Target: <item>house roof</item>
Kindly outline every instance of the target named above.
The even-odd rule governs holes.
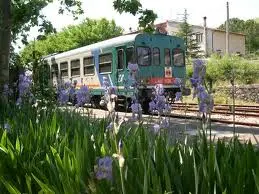
[[[178,22],[173,20],[166,20],[166,22],[159,23],[154,26],[159,27],[163,29],[164,31],[168,23],[182,24],[180,23],[182,22]],[[207,27],[207,29],[214,31],[223,32],[225,33],[225,30],[218,29],[212,28]],[[238,35],[245,36],[245,34],[236,32],[229,32],[230,34],[234,34]],[[198,28],[203,29],[203,26],[197,25],[193,25],[191,24],[192,27],[194,27]]]

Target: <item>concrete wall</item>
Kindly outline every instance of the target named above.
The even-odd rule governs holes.
[[[229,36],[229,52],[235,54],[239,52],[240,53],[244,55],[245,53],[245,36],[232,33],[230,33]],[[221,50],[222,54],[226,52],[226,33],[222,31],[218,31],[216,30],[211,33],[213,33],[212,38],[213,43],[212,48],[213,46],[213,51],[216,52],[217,50]]]

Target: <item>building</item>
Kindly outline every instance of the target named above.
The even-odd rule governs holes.
[[[223,30],[208,28],[206,24],[206,17],[204,17],[204,26],[192,25],[191,24],[196,40],[197,40],[202,51],[208,55],[212,54],[213,53],[217,53],[223,55],[226,53],[226,32]],[[245,35],[241,33],[239,33],[229,32],[229,53],[232,54],[239,54],[244,55],[245,53]],[[176,35],[180,28],[180,22],[169,20],[165,21],[167,22],[156,24],[157,29],[162,33],[166,32],[171,35]]]

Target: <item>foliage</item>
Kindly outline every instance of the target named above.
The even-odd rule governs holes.
[[[51,54],[57,52],[65,51],[76,48],[84,46],[117,36],[122,34],[122,29],[116,25],[114,21],[109,21],[104,18],[99,20],[89,19],[88,18],[78,25],[72,25],[64,29],[60,32],[55,34],[46,36],[45,39],[30,42],[21,52],[21,59],[24,65],[28,64],[34,56],[34,58],[39,59],[41,56]]]
[[[188,22],[188,18],[187,11],[186,8],[183,17],[182,22],[180,25],[180,29],[176,36],[178,36],[184,39],[186,48],[186,57],[189,58],[197,58],[201,57],[201,55],[200,46],[199,46],[195,36],[195,34],[192,29],[192,27]]]
[[[242,84],[252,84],[257,82],[258,81],[259,73],[259,67],[258,63],[247,60],[237,56],[224,56],[221,58],[216,57],[218,56],[213,56],[208,62],[207,71],[207,75],[206,80],[210,80],[214,83],[218,82],[223,81],[229,82],[234,78],[237,83]]]
[[[220,85],[224,82],[228,83],[228,85],[233,78],[233,71],[234,73],[234,77],[237,84],[251,84],[258,83],[259,71],[259,65],[257,61],[251,61],[241,57],[235,56],[226,56],[220,57],[216,55],[212,55],[208,60],[208,62],[206,68],[206,78],[205,76],[206,82],[212,81],[211,82],[216,85]],[[189,78],[192,76],[193,72],[192,66],[188,65],[186,69],[187,69],[187,77]],[[234,71],[231,70],[234,69]]]
[[[115,9],[116,10],[120,13],[127,12],[125,13],[129,13],[135,16],[137,14],[139,14],[140,15],[139,20],[139,27],[145,32],[153,32],[154,30],[154,22],[157,17],[157,13],[156,15],[152,10],[142,8],[142,4],[138,1],[140,0],[114,0],[113,4]]]
[[[259,23],[255,21],[257,20],[250,19],[245,21],[238,18],[231,18],[229,21],[229,31],[234,32],[244,33],[246,36],[246,50],[249,52],[254,52],[258,50],[259,48]],[[225,23],[221,25],[220,24],[219,29],[225,30]]]
[[[22,38],[23,43],[27,44],[27,39],[28,33],[31,28],[31,27],[38,26],[39,28],[39,32],[45,34],[51,34],[56,32],[54,27],[51,23],[50,21],[46,20],[46,17],[42,14],[41,10],[54,1],[50,0],[46,0],[42,1],[34,0],[28,1],[18,0],[14,0],[16,1],[12,1],[12,30],[13,40],[15,40],[21,35],[23,39]],[[72,13],[75,19],[77,19],[78,15],[82,14],[83,12],[82,7],[81,9],[82,2],[79,0],[72,0],[68,1],[64,0],[59,0],[60,4],[60,9],[59,7],[58,13],[61,14],[65,13],[66,11]]]
[[[168,139],[171,139],[166,134],[154,135],[142,126],[135,127],[130,123],[122,126],[117,135],[106,129],[106,121],[92,119],[88,117],[83,117],[74,112],[43,110],[29,107],[21,109],[11,105],[1,105],[0,153],[1,157],[0,166],[0,187],[1,193],[108,193],[121,193],[124,187],[124,193],[232,193],[258,193],[259,163],[258,149],[253,148],[250,142],[242,144],[236,139],[232,139],[229,143],[219,139],[215,144],[208,143],[205,136],[190,141],[186,139],[185,143],[169,144]],[[112,180],[101,179],[95,176],[98,158],[117,156],[121,153],[126,161],[112,159]],[[117,147],[120,138],[122,142]]]

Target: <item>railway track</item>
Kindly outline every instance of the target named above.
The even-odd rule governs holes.
[[[216,104],[213,111],[212,112],[212,116],[215,116],[213,115],[224,116],[234,116],[232,115],[239,116],[245,118],[254,118],[259,119],[259,106],[247,105],[236,105],[235,108],[235,112],[232,105],[220,104]],[[189,104],[179,103],[174,103],[176,104],[172,104],[173,111],[174,110],[179,111],[187,113],[198,113],[198,105],[194,103]],[[235,121],[236,125],[240,125],[254,127],[259,127],[259,122],[253,123],[255,122]],[[197,116],[184,114],[185,115],[172,113],[171,117],[175,117],[180,118],[184,117],[188,119],[197,119],[201,120],[201,118]],[[233,124],[234,122],[231,120],[224,119],[220,118],[214,118],[212,117],[211,120],[212,122],[216,122],[228,124]]]
[[[195,120],[202,120],[201,116],[197,116],[199,112],[197,106],[198,108],[198,105],[193,103],[194,104],[174,103],[176,104],[172,104],[173,112],[169,115],[168,116],[172,118],[188,119]],[[231,106],[232,105],[219,104],[221,105],[217,104],[214,106],[214,110],[212,113],[211,122],[215,122],[220,123],[229,124],[229,125],[234,123],[231,119],[214,118],[213,115],[226,116],[233,116],[233,112]],[[255,118],[259,120],[259,106],[248,106],[238,105],[236,106],[235,107],[235,115],[238,116],[244,117]],[[235,121],[235,125],[238,125],[252,127],[259,127],[259,122],[255,122]],[[91,107],[91,108],[96,109],[100,109],[98,108],[93,108],[90,104],[86,107]],[[177,110],[175,111],[181,111],[180,113],[176,113],[173,111]],[[118,110],[121,112],[125,112],[125,110]],[[191,113],[192,115],[188,114],[184,114],[187,113]],[[194,113],[198,113],[195,116]],[[152,115],[156,115],[158,114],[154,114]]]
[[[234,114],[238,116],[251,117],[255,117],[259,118],[259,105],[257,108],[256,106],[246,107],[240,106],[236,107],[235,105],[235,112],[233,106],[216,105],[214,108],[214,111],[213,109],[212,114],[227,115],[232,115]],[[172,104],[173,111],[174,110],[184,111],[191,112],[197,112],[199,111],[197,107],[199,106],[196,104]]]

